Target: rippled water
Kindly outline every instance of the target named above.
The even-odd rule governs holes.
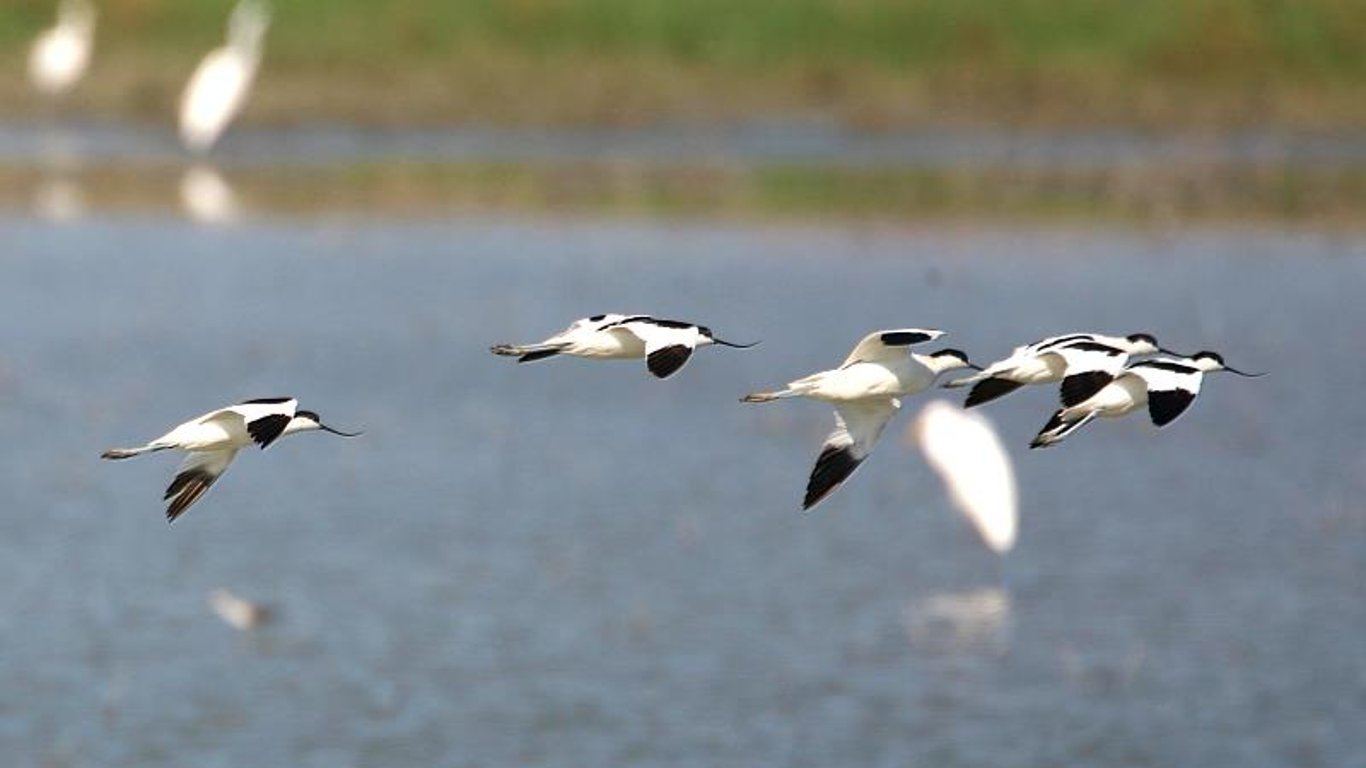
[[[860,229],[812,225],[785,229],[510,218],[429,223],[313,219],[257,221],[211,230],[152,217],[85,219],[68,226],[5,219],[0,308],[0,433],[5,439],[0,546],[0,750],[19,765],[506,766],[1037,766],[1070,765],[1333,766],[1365,765],[1366,477],[1360,356],[1366,239],[1254,231],[1166,234]],[[1046,333],[1073,329],[1148,330],[1176,349],[1214,348],[1265,379],[1212,376],[1190,414],[1159,434],[1138,419],[1093,425],[1053,451],[1023,448],[1052,406],[1047,390],[1023,390],[991,408],[1018,464],[1022,533],[998,590],[998,567],[901,437],[905,414],[851,482],[810,515],[796,511],[807,472],[832,416],[818,403],[738,404],[739,394],[834,364],[867,329],[907,325],[942,326],[949,342],[984,360]],[[100,449],[150,438],[177,421],[239,398],[292,393],[339,428],[365,428],[362,440],[303,435],[242,456],[221,483],[172,527],[159,499],[176,461],[168,455],[101,463]],[[637,364],[554,360],[523,366],[487,354],[489,343],[535,340],[576,317],[616,309],[703,321],[733,340],[764,339],[754,350],[703,349],[676,378],[656,382]],[[280,621],[249,636],[233,631],[209,612],[205,595],[219,586],[275,606]]]

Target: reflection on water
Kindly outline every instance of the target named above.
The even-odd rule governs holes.
[[[87,207],[83,190],[77,178],[59,175],[51,175],[41,178],[34,189],[33,200],[33,211],[38,217],[54,223],[69,223],[80,219],[86,212]]]
[[[196,164],[187,168],[181,178],[179,188],[181,204],[187,215],[198,223],[219,225],[230,223],[237,219],[240,211],[237,197],[233,189],[219,172],[211,166]]]
[[[917,651],[932,654],[977,653],[1003,654],[1009,651],[1012,618],[1010,597],[1005,589],[998,587],[985,587],[957,592],[934,594],[906,608],[904,618],[908,638]]]

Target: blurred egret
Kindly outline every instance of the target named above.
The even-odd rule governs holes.
[[[33,43],[29,53],[28,70],[31,83],[38,92],[49,98],[56,98],[66,93],[81,79],[88,66],[92,50],[97,12],[89,0],[62,0],[59,6],[56,24],[42,33]]]
[[[715,344],[736,348],[749,348],[755,344],[736,344],[716,338],[708,327],[687,322],[660,319],[644,315],[602,314],[574,321],[569,327],[540,343],[525,345],[500,344],[490,348],[495,355],[518,357],[518,362],[528,362],[561,354],[596,359],[645,359],[648,371],[659,378],[665,378],[680,370],[697,347]]]
[[[925,405],[909,429],[909,433],[929,464],[941,478],[954,505],[971,522],[986,545],[999,555],[1012,549],[1016,540],[1018,520],[1017,486],[1012,463],[991,421],[981,413],[965,411],[942,400],[934,400]]]
[[[845,481],[867,457],[887,424],[900,407],[898,396],[917,393],[932,386],[938,375],[946,371],[973,366],[962,351],[949,349],[923,355],[910,352],[908,347],[935,339],[943,335],[943,331],[910,328],[876,331],[865,336],[854,348],[839,368],[819,372],[791,382],[783,390],[751,393],[742,398],[742,402],[759,403],[794,397],[806,397],[834,404],[836,411],[836,427],[826,439],[810,476],[802,506],[809,510]]]
[[[179,130],[183,143],[193,151],[202,153],[210,149],[244,105],[259,66],[265,34],[269,25],[269,12],[262,0],[240,0],[230,15],[226,45],[210,52],[199,64],[187,84],[180,103]]]

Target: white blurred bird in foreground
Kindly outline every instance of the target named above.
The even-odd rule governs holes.
[[[188,454],[163,498],[170,501],[166,514],[168,521],[173,521],[204,494],[227,469],[241,448],[254,443],[265,449],[280,437],[299,432],[321,430],[344,437],[354,437],[360,434],[342,432],[323,424],[315,411],[297,410],[297,399],[282,397],[251,400],[204,414],[179,425],[162,436],[138,447],[109,449],[101,455],[106,459],[123,459],[147,453],[172,449],[184,451]]]
[[[742,402],[759,403],[794,397],[806,397],[834,404],[836,412],[836,428],[826,439],[809,479],[802,507],[809,510],[845,481],[867,457],[887,424],[900,407],[899,396],[917,393],[930,387],[942,372],[962,368],[976,368],[960,350],[946,349],[923,355],[909,352],[910,346],[933,340],[943,335],[943,331],[912,328],[875,331],[863,337],[838,368],[815,373],[790,382],[783,390],[751,393],[742,398]]]
[[[1184,413],[1200,392],[1203,377],[1206,373],[1223,370],[1245,377],[1258,377],[1265,374],[1250,374],[1228,367],[1219,353],[1203,351],[1188,358],[1154,358],[1130,364],[1120,376],[1083,402],[1057,410],[1030,444],[1031,448],[1048,447],[1057,443],[1098,417],[1118,418],[1146,405],[1152,423],[1159,428],[1171,423]]]
[[[83,76],[90,61],[97,15],[94,7],[89,0],[64,0],[59,4],[56,24],[42,33],[32,44],[28,61],[28,75],[35,90],[47,97],[56,98],[68,92]]]
[[[645,359],[648,371],[658,378],[666,378],[681,369],[696,348],[713,344],[737,348],[749,348],[758,343],[738,344],[718,339],[708,327],[688,322],[655,318],[647,315],[601,314],[577,320],[564,330],[539,343],[523,345],[501,344],[489,348],[494,355],[518,357],[518,362],[529,362],[561,354],[594,359]]]
[[[260,63],[264,38],[269,25],[269,10],[261,0],[240,0],[230,15],[226,45],[212,51],[201,61],[185,87],[180,103],[179,120],[180,137],[187,148],[200,153],[208,151],[244,106]]]
[[[223,621],[239,630],[245,631],[255,629],[270,622],[275,618],[273,610],[268,606],[241,598],[226,589],[220,588],[211,591],[208,597],[209,606]]]
[[[926,404],[908,429],[908,434],[918,446],[927,462],[939,475],[955,507],[971,522],[986,545],[998,554],[1006,554],[1016,542],[1018,519],[1017,486],[1012,462],[990,420],[981,413],[965,411],[943,400],[935,400]]]

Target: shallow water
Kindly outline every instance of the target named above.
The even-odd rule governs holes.
[[[1366,524],[1359,297],[1366,286],[1366,239],[1257,231],[1162,234],[949,229],[755,228],[704,224],[515,218],[399,223],[332,218],[256,220],[221,229],[196,228],[171,217],[93,218],[64,226],[8,217],[0,295],[0,434],[5,435],[0,586],[0,750],[22,765],[1017,766],[1074,765],[1340,766],[1366,764],[1360,725],[1366,717]],[[1023,390],[991,408],[1018,464],[1022,533],[998,592],[998,568],[901,435],[914,401],[853,479],[810,515],[796,511],[807,472],[832,416],[818,403],[738,404],[739,394],[836,363],[866,330],[907,324],[944,327],[947,341],[985,361],[1037,336],[1069,329],[1146,330],[1177,349],[1215,348],[1262,380],[1213,375],[1189,415],[1159,434],[1138,419],[1093,425],[1050,452],[1023,447],[1051,409],[1047,390]],[[305,435],[241,457],[219,485],[172,527],[159,500],[176,460],[99,461],[101,448],[145,440],[186,417],[240,398],[292,393],[339,428],[365,428],[362,440]],[[522,366],[486,353],[489,343],[538,339],[576,317],[617,309],[703,321],[733,341],[764,340],[754,350],[702,349],[676,378],[656,382],[637,364],[554,360]],[[205,605],[217,586],[274,605],[280,621],[249,636],[230,630]]]

